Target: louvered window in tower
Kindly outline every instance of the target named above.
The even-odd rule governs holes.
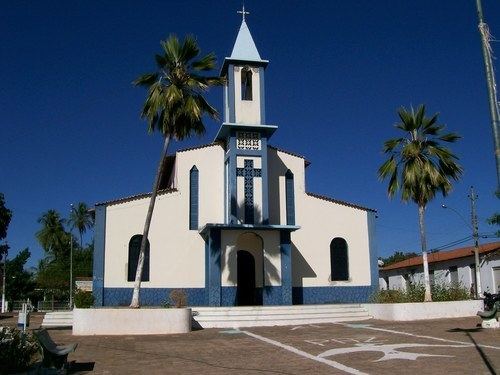
[[[252,73],[251,69],[247,68],[243,68],[241,72],[241,98],[242,100],[251,101],[253,100],[252,95]]]

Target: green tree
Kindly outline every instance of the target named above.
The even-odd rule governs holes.
[[[427,246],[424,219],[425,210],[427,205],[435,196],[437,192],[441,192],[444,197],[452,190],[451,180],[458,181],[464,169],[457,163],[458,158],[453,154],[451,150],[443,146],[442,142],[453,143],[462,137],[454,133],[443,133],[444,126],[437,123],[438,113],[428,118],[425,114],[425,105],[420,105],[415,113],[413,108],[409,111],[402,107],[398,111],[400,121],[394,126],[405,133],[403,137],[391,139],[385,142],[383,152],[391,156],[379,168],[378,173],[380,180],[389,179],[388,194],[391,199],[400,191],[403,202],[412,201],[418,205],[419,226],[424,269],[425,296],[424,301],[432,301],[431,295],[427,256]]]
[[[26,248],[18,253],[13,259],[7,260],[6,267],[6,296],[7,300],[23,300],[31,296],[35,288],[35,282],[32,273],[26,270],[25,266],[31,254],[28,248]]]
[[[194,134],[201,135],[205,130],[203,119],[204,114],[216,120],[218,116],[216,109],[209,104],[204,97],[205,92],[211,87],[223,84],[225,79],[217,76],[207,76],[201,74],[211,72],[216,66],[216,57],[212,52],[198,59],[200,51],[194,36],[187,36],[181,44],[176,36],[172,35],[166,41],[161,41],[162,53],[155,55],[157,68],[155,72],[142,75],[133,82],[134,85],[146,87],[148,91],[147,97],[143,106],[141,118],[148,120],[148,132],[159,131],[163,137],[164,143],[153,185],[150,202],[145,221],[137,268],[131,307],[139,308],[139,293],[143,268],[145,250],[153,211],[158,190],[162,175],[162,168],[171,138],[180,141]]]
[[[93,227],[94,223],[93,216],[85,202],[79,202],[76,207],[72,207],[69,220],[68,222],[71,228],[75,228],[78,230],[80,238],[80,249],[83,249],[83,234],[89,229]]]
[[[69,241],[70,239],[64,228],[65,221],[56,210],[51,209],[44,213],[38,220],[38,222],[42,227],[36,234],[37,240],[45,251],[56,259],[65,257],[69,246]]]
[[[2,240],[6,238],[7,234],[7,230],[11,220],[12,216],[12,211],[6,207],[5,206],[4,194],[0,193],[0,240]]]
[[[394,263],[418,256],[418,254],[414,252],[408,252],[396,251],[395,253],[388,257],[380,259],[384,262],[384,266],[387,266]]]

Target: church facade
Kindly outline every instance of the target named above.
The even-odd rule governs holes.
[[[231,54],[225,61],[220,74],[228,79],[224,89],[224,120],[212,144],[179,151],[169,157],[164,167],[164,176],[152,219],[141,287],[141,304],[146,305],[160,305],[167,300],[170,290],[184,289],[190,306],[277,305],[366,302],[378,287],[378,270],[375,243],[375,210],[311,193],[306,191],[305,171],[309,163],[304,157],[272,146],[268,143],[278,126],[266,124],[264,75],[268,61],[261,59],[244,18]],[[96,306],[126,305],[130,303],[142,231],[151,194],[139,195],[96,204],[93,292]]]

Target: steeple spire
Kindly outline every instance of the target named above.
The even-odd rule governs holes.
[[[250,13],[245,10],[244,4],[242,10],[237,12],[242,14],[242,21],[234,46],[230,58],[239,60],[260,61],[261,59],[260,55],[255,44],[251,35],[245,19],[245,15]]]

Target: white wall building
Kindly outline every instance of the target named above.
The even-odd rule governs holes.
[[[221,73],[227,80],[224,90],[224,120],[212,144],[179,151],[168,158],[151,225],[141,292],[141,304],[157,305],[162,303],[172,289],[182,288],[187,292],[190,305],[216,306],[289,304],[367,301],[377,285],[378,271],[375,244],[375,210],[306,192],[305,171],[309,163],[302,156],[270,146],[268,142],[278,126],[266,124],[264,73],[269,61],[261,59],[245,21],[243,19],[231,56],[225,59]],[[130,302],[142,232],[150,194],[139,195],[96,204],[96,215],[93,291],[97,305],[126,305]]]
[[[474,290],[476,283],[475,278],[475,270],[474,247],[470,246],[449,251],[432,253],[428,254],[429,271],[431,283],[459,283],[466,288]],[[405,290],[410,283],[424,283],[423,274],[422,256],[418,256],[383,267],[379,269],[379,289],[400,289]],[[492,293],[500,293],[500,241],[491,243],[480,245],[480,267],[481,287],[482,291],[486,291]]]

